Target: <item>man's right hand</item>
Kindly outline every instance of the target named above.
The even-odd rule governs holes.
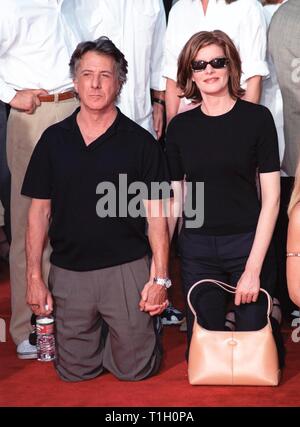
[[[47,91],[43,89],[27,89],[18,91],[14,97],[9,104],[13,108],[20,110],[28,114],[33,114],[36,108],[41,105],[41,102],[39,98],[40,95],[48,95]]]
[[[53,310],[53,301],[52,296],[50,292],[46,286],[42,278],[29,278],[28,281],[26,300],[28,305],[29,305],[34,314],[39,315],[37,316],[44,315],[49,315]]]

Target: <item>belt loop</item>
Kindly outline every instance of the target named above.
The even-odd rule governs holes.
[[[54,96],[54,102],[57,103],[59,102],[59,93],[55,93]]]

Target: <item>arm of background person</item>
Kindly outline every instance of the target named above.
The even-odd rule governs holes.
[[[178,16],[178,11],[175,4],[170,11],[165,40],[164,50],[163,71],[163,75],[166,80],[166,107],[167,125],[173,117],[177,114],[179,108],[180,102],[180,98],[177,96],[182,93],[177,87],[177,64],[178,58],[180,51],[178,44],[178,33],[179,29]]]
[[[16,90],[6,83],[2,74],[0,72],[0,100],[11,105],[9,106],[25,112],[29,114],[33,113],[36,107],[40,105],[40,101],[37,95],[46,95],[49,93],[43,89],[33,90],[29,89],[16,91]],[[19,21],[18,16],[21,15],[14,10],[14,5],[9,5],[5,13],[1,13],[0,22],[0,56],[5,56],[17,41],[17,37],[19,37]]]
[[[166,89],[166,93],[165,97],[166,101],[166,109],[167,125],[178,112],[179,107],[180,103],[180,99],[179,96],[181,92],[178,88],[177,86],[177,82],[171,79],[172,78],[167,78]]]
[[[250,77],[247,81],[247,87],[245,95],[243,97],[244,100],[254,103],[259,103],[261,95],[262,85],[262,77],[257,75],[256,76]]]
[[[241,58],[243,74],[242,75],[242,81],[247,83],[246,93],[244,99],[251,102],[258,103],[260,99],[261,91],[261,81],[262,77],[268,77],[269,71],[266,60],[267,38],[267,26],[261,5],[257,2],[248,2],[248,8],[241,23],[241,28],[239,50]]]
[[[288,289],[289,295],[292,301],[300,308],[300,257],[296,256],[291,257],[287,257],[286,269],[287,273],[287,279]],[[289,222],[287,240],[287,252],[293,252],[300,253],[300,206],[298,203],[293,209],[290,215]]]
[[[162,134],[164,121],[165,104],[161,104],[156,101],[155,100],[155,99],[159,99],[165,103],[165,91],[159,91],[153,90],[152,92],[153,100],[154,98],[152,107],[153,109],[152,113],[153,119],[153,126],[156,133],[157,140],[159,140]]]
[[[166,82],[162,75],[164,44],[166,29],[166,20],[164,6],[162,0],[157,0],[159,9],[152,35],[150,65],[150,86],[153,92],[153,97],[158,98],[164,101],[165,99],[165,94]],[[161,137],[163,128],[164,112],[164,105],[153,102],[153,126],[158,140]]]
[[[5,56],[14,43],[18,36],[18,19],[14,9],[13,5],[10,4],[5,10],[1,12],[0,19],[0,41],[1,39],[0,48],[0,57]],[[3,102],[8,103],[13,99],[17,92],[7,84],[4,79],[4,78],[2,73],[0,69],[0,98]]]

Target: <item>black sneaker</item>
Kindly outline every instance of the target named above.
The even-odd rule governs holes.
[[[178,325],[182,323],[184,319],[184,316],[182,312],[181,312],[177,309],[171,304],[169,304],[169,306],[165,309],[161,315],[162,324],[165,325]]]

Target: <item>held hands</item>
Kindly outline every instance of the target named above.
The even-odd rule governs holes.
[[[165,309],[169,303],[167,299],[167,291],[165,287],[154,283],[153,280],[155,276],[155,268],[154,259],[152,259],[150,270],[150,276],[149,280],[145,285],[141,293],[141,299],[139,305],[141,311],[147,312],[152,316],[161,314]]]
[[[139,304],[140,310],[147,312],[152,316],[158,315],[162,313],[167,307],[169,303],[167,299],[167,291],[165,287],[161,285],[155,284],[151,278],[145,285],[141,294],[142,298]]]
[[[43,89],[24,89],[26,90],[22,90],[18,91],[10,103],[10,106],[18,110],[20,110],[26,113],[27,114],[33,114],[36,108],[41,105],[41,102],[39,98],[40,95],[48,95],[47,91]]]
[[[256,302],[259,294],[260,286],[260,282],[259,273],[247,270],[245,270],[239,280],[237,284],[235,298],[235,305],[240,305],[240,303],[244,304],[247,303]]]
[[[26,298],[27,303],[30,307],[33,313],[38,316],[43,315],[49,315],[53,310],[53,301],[52,296],[50,292],[46,286],[42,278],[31,278],[28,284]],[[47,305],[47,310],[46,308]]]

